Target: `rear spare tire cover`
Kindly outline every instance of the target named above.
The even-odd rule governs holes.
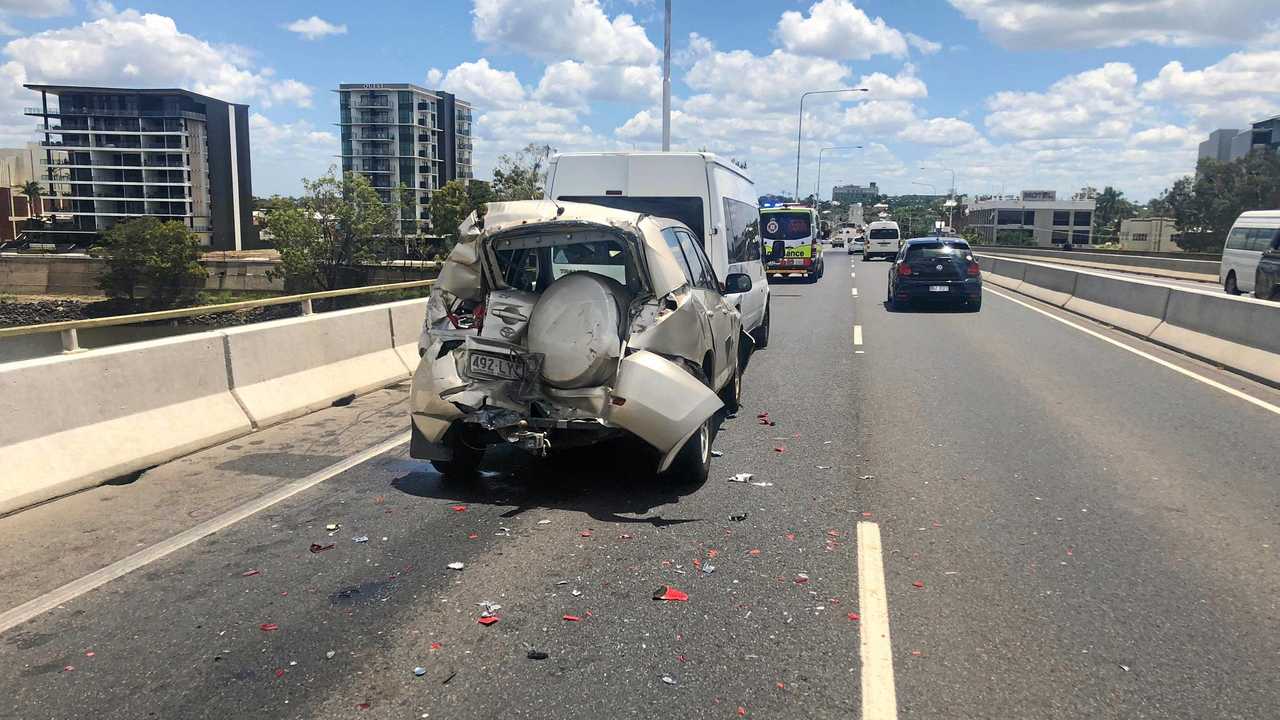
[[[621,352],[622,325],[627,305],[627,289],[613,279],[590,272],[575,272],[564,276],[552,283],[539,299],[532,311],[527,333],[528,350],[545,356],[542,368],[542,379],[549,385],[561,388],[578,388],[604,384],[609,380],[617,365]]]

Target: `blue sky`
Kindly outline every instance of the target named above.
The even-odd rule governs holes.
[[[1194,167],[1196,144],[1214,127],[1239,127],[1280,112],[1280,7],[1274,0],[783,0],[674,0],[674,149],[705,148],[746,161],[763,193],[793,189],[797,99],[802,90],[865,85],[870,93],[814,99],[807,106],[802,193],[814,189],[818,147],[862,144],[864,150],[826,154],[822,193],[835,183],[876,181],[889,193],[944,191],[954,170],[961,193],[1041,188],[1068,193],[1084,185],[1114,185],[1143,201]],[[453,91],[476,104],[476,176],[487,177],[497,156],[535,141],[566,150],[653,148],[658,144],[661,0],[498,0],[352,3],[334,2],[102,2],[0,0],[0,143],[11,147],[36,138],[20,108],[32,102],[22,82],[180,86],[251,105],[255,193],[297,193],[301,179],[325,172],[337,151],[333,89],[339,82],[412,82]]]

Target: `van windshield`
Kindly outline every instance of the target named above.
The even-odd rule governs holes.
[[[705,244],[703,200],[698,197],[635,197],[610,195],[608,196],[558,196],[558,201],[587,203],[659,217],[677,220],[689,227]]]

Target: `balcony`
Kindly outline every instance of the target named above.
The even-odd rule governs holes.
[[[40,108],[28,107],[24,109],[24,115],[53,117],[60,116],[124,117],[137,118],[173,118],[178,117],[194,119],[203,121],[207,119],[205,115],[184,110],[135,110],[105,109],[78,107],[60,108],[51,108],[46,112]]]
[[[358,108],[389,108],[391,104],[389,98],[384,96],[360,96],[355,99],[354,106]]]
[[[392,140],[392,133],[386,130],[373,130],[367,129],[360,133],[357,139],[366,140]]]

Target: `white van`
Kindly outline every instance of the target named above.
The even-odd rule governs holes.
[[[1254,290],[1256,269],[1263,252],[1269,249],[1280,248],[1280,210],[1242,212],[1227,236],[1221,260],[1219,278],[1225,292],[1235,295]]]
[[[869,224],[862,256],[865,261],[877,256],[886,257],[891,259],[897,255],[901,244],[901,236],[899,225],[893,221],[876,221]]]
[[[758,203],[755,185],[745,171],[707,152],[597,152],[560,154],[550,160],[545,197],[552,200],[597,204],[681,221],[699,236],[721,282],[731,273],[744,273],[752,278],[750,291],[726,296],[741,312],[743,330],[752,336],[756,349],[768,344],[770,319],[769,289],[761,256]]]

